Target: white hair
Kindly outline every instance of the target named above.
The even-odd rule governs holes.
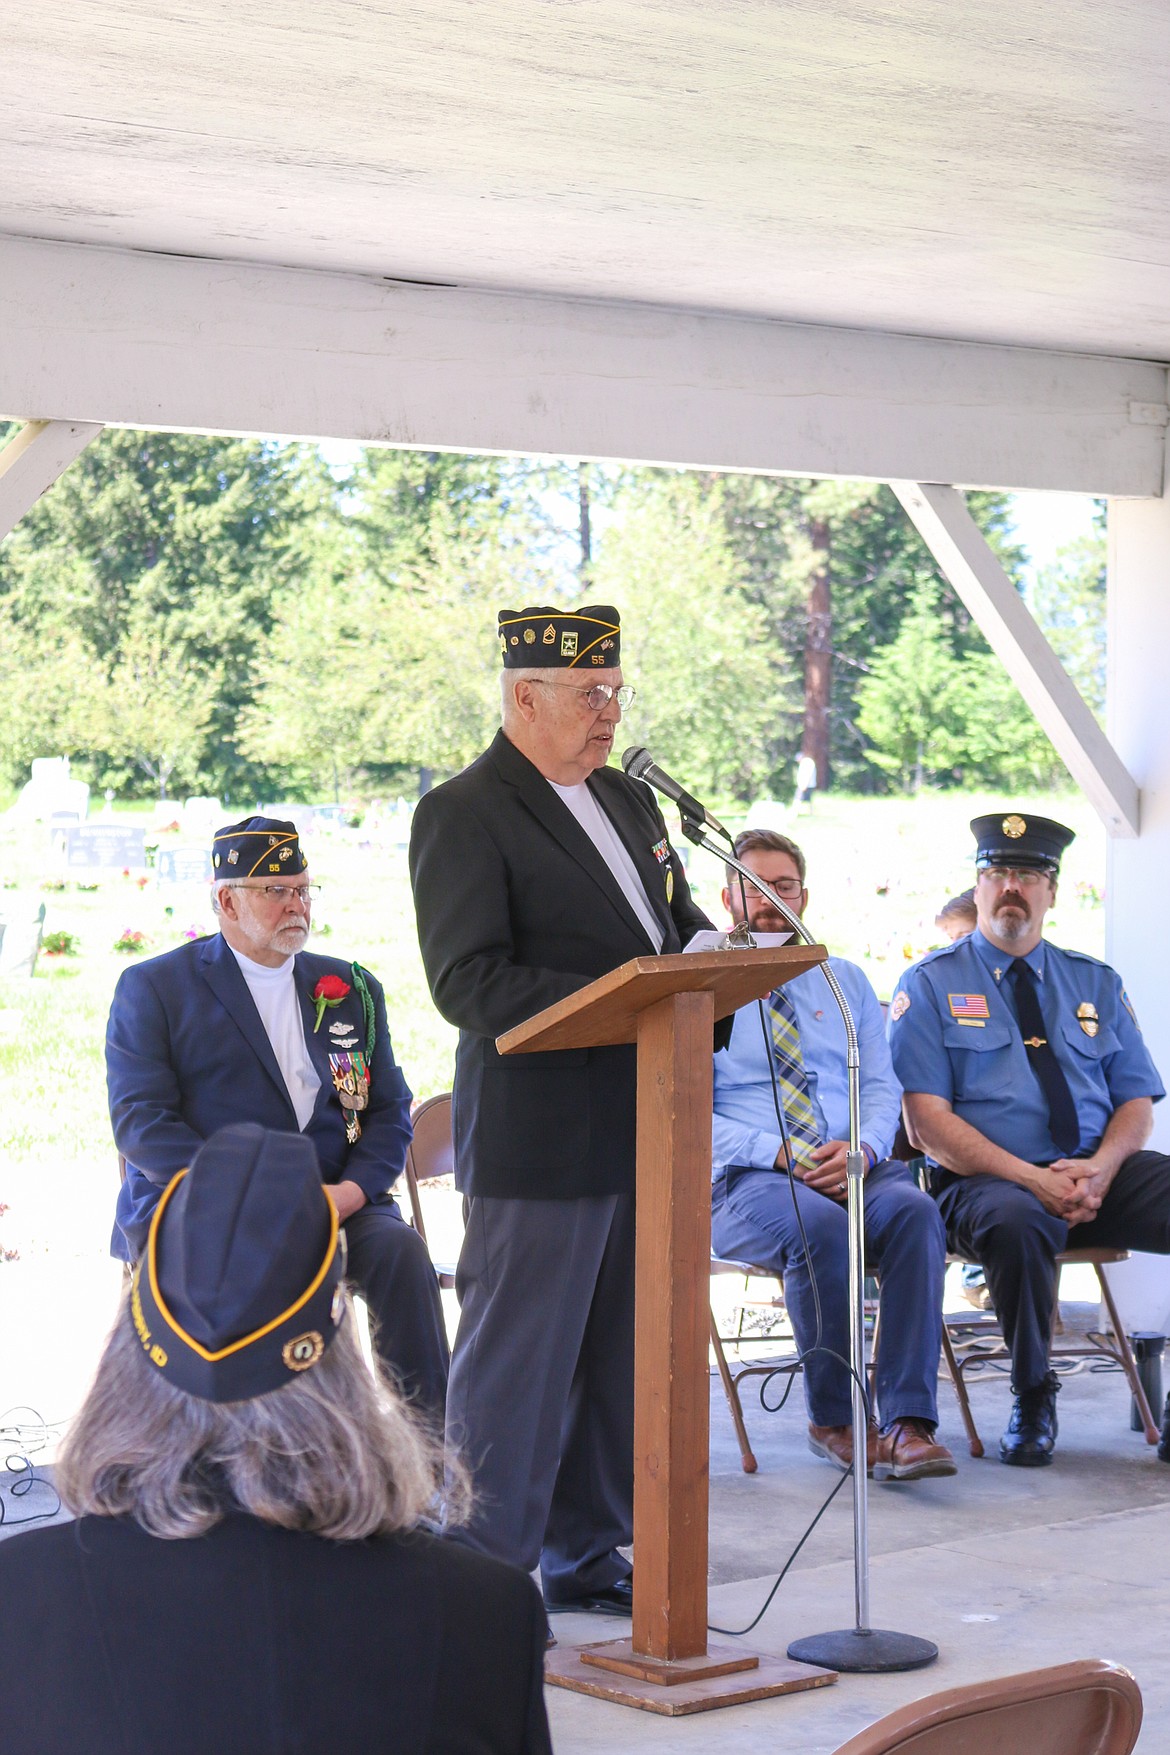
[[[124,1298],[89,1393],[56,1457],[55,1482],[64,1503],[77,1514],[132,1518],[151,1535],[169,1540],[199,1536],[236,1510],[276,1525],[348,1541],[410,1528],[438,1512],[441,1491],[445,1522],[458,1523],[467,1512],[467,1477],[458,1461],[444,1458],[440,1445],[383,1371],[371,1371],[361,1353],[350,1307],[341,1329],[318,1364],[286,1385],[248,1400],[215,1404],[168,1384],[144,1359]]]
[[[505,726],[516,716],[517,710],[515,702],[514,684],[525,681],[547,686],[555,685],[561,678],[561,671],[555,667],[526,667],[522,668],[504,668],[501,672],[501,716]]]

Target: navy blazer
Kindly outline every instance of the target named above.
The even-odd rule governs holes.
[[[298,1131],[296,1114],[265,1030],[233,952],[218,932],[127,968],[117,982],[107,1028],[106,1051],[109,1103],[114,1139],[128,1169],[119,1195],[112,1251],[130,1261],[141,1252],[160,1193],[178,1171],[188,1166],[198,1145],[224,1125],[248,1120],[278,1131]],[[377,1019],[368,1108],[360,1114],[361,1138],[351,1147],[346,1141],[344,1116],[330,1073],[331,1022],[348,1022],[365,1048],[363,1010],[349,963],[306,951],[296,956],[294,980],[304,1020],[306,1041],[321,1082],[314,1112],[303,1132],[316,1146],[324,1182],[356,1181],[371,1202],[384,1201],[403,1168],[411,1134],[409,1090],[393,1055],[381,985],[366,973]],[[320,976],[338,974],[352,989],[338,1007],[326,1009],[319,1032],[313,1030],[316,1011],[309,997]]]
[[[632,958],[655,955],[655,948],[597,847],[539,771],[502,733],[468,769],[421,798],[413,818],[410,860],[422,955],[433,997],[441,1014],[460,1028],[454,1085],[453,1122],[457,1184],[467,1194],[490,1197],[567,1199],[632,1191],[635,1167],[636,1048],[629,1045],[499,1056],[494,1037]],[[629,852],[663,932],[662,953],[678,952],[695,933],[711,924],[693,901],[677,854],[670,848],[664,821],[649,787],[608,766],[590,775],[587,784]]]

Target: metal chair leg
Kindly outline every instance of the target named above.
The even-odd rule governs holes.
[[[746,1428],[737,1384],[730,1371],[713,1312],[709,1309],[710,1334],[720,1376],[739,1445],[743,1471],[749,1474],[757,1472],[757,1461],[751,1447]]]
[[[984,1457],[984,1447],[973,1418],[967,1389],[959,1363],[956,1357],[950,1335],[944,1318],[942,1329],[942,1348],[948,1372],[959,1406],[961,1416],[967,1436],[970,1454],[976,1458]]]
[[[1102,1264],[1094,1263],[1102,1295],[1109,1317],[1116,1343],[1116,1356],[1121,1364],[1135,1400],[1147,1443],[1151,1445],[1158,1445],[1161,1436],[1159,1428],[1155,1423],[1145,1390],[1138,1372],[1128,1337],[1123,1327]]]

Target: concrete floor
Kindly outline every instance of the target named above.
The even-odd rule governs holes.
[[[674,1721],[550,1688],[547,1695],[557,1755],[613,1750],[777,1752],[828,1755],[856,1732],[909,1700],[969,1681],[1087,1657],[1109,1657],[1134,1671],[1146,1701],[1138,1755],[1170,1755],[1170,1566],[1170,1470],[1128,1425],[1129,1394],[1121,1375],[1077,1373],[1062,1382],[1058,1460],[1046,1470],[1012,1471],[993,1458],[1011,1401],[1005,1378],[972,1384],[972,1407],[989,1456],[976,1462],[967,1452],[952,1393],[940,1384],[941,1434],[956,1455],[960,1471],[955,1478],[892,1486],[869,1484],[872,1624],[927,1637],[940,1647],[939,1662],[922,1671],[877,1677],[844,1676],[832,1687]],[[748,1427],[760,1466],[756,1476],[743,1476],[722,1392],[714,1379],[711,1409],[711,1621],[738,1628],[754,1618],[784,1561],[833,1482],[829,1466],[808,1453],[799,1384],[783,1413],[767,1414],[745,1401]],[[849,1486],[835,1500],[745,1646],[782,1656],[791,1638],[853,1625],[852,1515]],[[561,1644],[585,1643],[619,1634],[624,1623],[562,1615],[554,1625]]]

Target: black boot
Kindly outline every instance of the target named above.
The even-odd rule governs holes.
[[[1166,1463],[1170,1463],[1170,1394],[1166,1399],[1162,1424],[1161,1439],[1157,1449],[1157,1455],[1160,1460]]]
[[[1050,1371],[1039,1384],[1017,1394],[1008,1427],[1000,1442],[1000,1460],[1007,1464],[1026,1467],[1036,1467],[1050,1464],[1058,1429],[1055,1401],[1060,1385],[1054,1373]]]

